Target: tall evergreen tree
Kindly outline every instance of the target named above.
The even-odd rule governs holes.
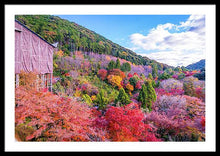
[[[157,97],[156,93],[151,81],[146,81],[145,85],[146,83],[147,97],[147,106],[150,112],[152,109],[152,103],[156,101]]]
[[[126,93],[124,89],[122,88],[120,88],[118,96],[115,100],[115,103],[120,102],[122,106],[123,105],[126,105],[130,103],[131,103],[131,101],[129,97]]]
[[[149,73],[148,76],[149,79],[152,80],[153,80],[153,77],[151,73]]]
[[[157,64],[153,63],[152,66],[152,74],[153,78],[156,78],[158,75],[158,71]]]
[[[152,85],[151,81],[146,81],[146,83],[142,85],[142,87],[139,93],[138,100],[138,101],[142,103],[141,107],[144,109],[148,108],[149,111],[153,110],[152,109],[152,103],[156,101],[157,95],[156,97],[156,93]]]
[[[118,59],[117,58],[115,68],[118,69],[120,69],[121,65],[120,64],[120,60]]]
[[[146,100],[147,94],[147,90],[145,84],[143,84],[141,89],[139,93],[138,100],[138,101],[142,103],[141,107],[145,109],[146,109],[146,102],[147,104]]]
[[[123,72],[130,71],[131,69],[131,65],[127,62],[126,62],[122,64],[121,69]]]
[[[98,104],[99,109],[104,109],[108,103],[108,99],[107,98],[106,99],[104,95],[104,91],[102,88],[99,93],[97,95],[97,99],[96,100]]]
[[[108,65],[108,70],[111,70],[115,68],[115,62],[112,60],[111,60]]]

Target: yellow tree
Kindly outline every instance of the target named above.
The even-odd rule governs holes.
[[[129,95],[131,95],[131,93],[134,89],[133,84],[132,86],[129,82],[126,86],[126,88],[128,91]]]
[[[120,76],[114,75],[108,75],[107,79],[109,80],[107,81],[115,87],[116,85],[119,89],[123,86],[121,84],[122,78]]]

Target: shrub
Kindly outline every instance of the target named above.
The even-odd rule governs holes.
[[[184,94],[184,90],[182,89],[171,89],[168,91],[164,90],[166,89],[159,88],[155,88],[156,94],[159,95],[183,95]]]
[[[190,76],[183,79],[183,88],[185,92],[183,92],[187,95],[197,97],[203,100],[204,102],[205,100],[205,81],[197,80],[199,79],[192,76]]]
[[[201,140],[199,141],[205,140],[205,136],[204,133],[205,129],[203,124],[204,120],[205,106],[203,102],[199,99],[194,97],[187,96],[185,95],[181,96],[161,95],[163,96],[158,96],[158,97],[153,107],[153,111],[147,114],[146,115],[146,121],[153,124],[157,129],[157,133],[166,141],[196,141]]]
[[[177,79],[178,79],[178,75],[174,74],[176,75],[172,75],[172,78]]]
[[[119,76],[123,79],[127,76],[123,73],[125,72],[123,72],[119,69],[112,69],[111,71],[110,69],[108,75],[112,75]]]
[[[84,83],[79,86],[79,87],[82,92],[82,93],[87,94],[90,96],[95,95],[98,93],[98,87],[95,86],[88,82],[81,82]]]
[[[37,74],[36,72],[27,72],[21,71],[19,75],[19,85],[24,87],[29,90],[33,90],[33,89],[35,90],[41,87],[42,80],[40,78]]]
[[[127,74],[128,79],[129,79],[134,76],[130,73]]]
[[[107,76],[107,70],[103,69],[100,69],[98,72],[98,76],[103,80],[105,80]]]
[[[187,95],[192,96],[196,96],[195,89],[193,85],[193,82],[189,81],[190,82],[184,82],[183,84],[184,94]]]
[[[155,103],[154,104],[153,109],[156,109],[156,107],[158,112],[164,111],[162,112],[167,112],[171,107],[175,107],[184,108],[186,103],[186,99],[182,96],[178,95],[176,96],[172,96],[163,94],[159,96],[158,97]]]
[[[159,88],[165,89],[164,90],[169,92],[173,89],[183,89],[183,83],[182,83],[178,80],[172,79],[174,78],[170,78],[166,80],[163,80],[160,84]]]
[[[203,100],[204,102],[205,100],[205,88],[201,88],[199,87],[195,89],[195,96],[198,98]]]
[[[108,136],[110,140],[115,141],[160,141],[160,139],[157,139],[155,135],[152,132],[152,128],[147,124],[143,123],[144,115],[142,112],[138,107],[138,105],[134,103],[130,103],[130,104],[124,107],[115,107],[111,106],[107,111],[104,117],[104,118],[108,124],[107,125]]]
[[[142,86],[144,82],[140,80],[138,81],[137,82],[135,86],[135,89],[141,89],[141,85]]]

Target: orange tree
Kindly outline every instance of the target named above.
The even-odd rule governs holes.
[[[132,86],[129,82],[126,86],[126,88],[128,91],[129,95],[133,95],[131,93],[134,89],[133,84]]]
[[[108,71],[108,75],[114,75],[119,76],[123,79],[127,76],[123,73],[125,72],[123,72],[119,69],[113,69]]]

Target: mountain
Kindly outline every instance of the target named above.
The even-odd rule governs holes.
[[[185,67],[188,69],[191,70],[200,70],[204,68],[205,68],[205,59],[203,59],[195,63],[191,64]]]
[[[157,64],[159,70],[164,70],[167,68],[173,68],[173,67],[150,59],[147,57],[143,57],[128,49],[121,46],[102,36],[93,31],[86,28],[74,22],[69,21],[61,18],[57,16],[49,15],[16,15],[15,18],[17,20],[35,32],[50,43],[54,43],[58,42],[59,49],[63,50],[65,54],[70,55],[69,53],[77,50],[82,51],[90,51],[101,54],[105,54],[110,55],[124,59],[133,63],[137,65],[146,65]]]

